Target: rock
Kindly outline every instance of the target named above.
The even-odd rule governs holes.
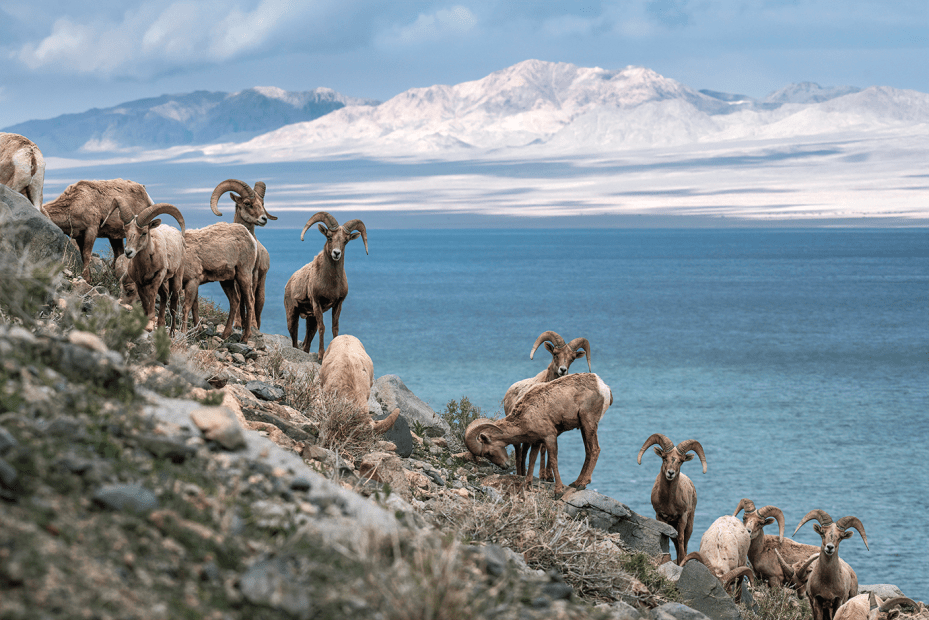
[[[4,453],[11,448],[16,446],[18,442],[16,440],[5,428],[0,427],[0,455],[6,454]]]
[[[652,617],[656,620],[711,620],[707,615],[687,606],[677,603],[666,603],[652,610]]]
[[[671,581],[676,582],[679,578],[683,570],[684,569],[673,562],[665,562],[659,566],[658,571],[662,576]]]
[[[872,585],[859,585],[858,590],[858,594],[868,593],[872,593],[872,592],[883,600],[906,596],[897,586],[890,584],[874,584]]]
[[[232,355],[237,353],[246,356],[252,352],[252,348],[245,344],[239,343],[228,343],[224,346]]]
[[[137,513],[146,513],[158,507],[157,497],[149,490],[137,484],[116,484],[103,486],[94,493],[93,500],[100,506],[117,511],[125,511]]]
[[[250,381],[244,386],[256,396],[267,401],[278,401],[283,399],[285,395],[284,389],[261,381]]]
[[[11,490],[16,490],[18,479],[18,474],[17,470],[4,460],[0,458],[0,485]]]
[[[566,510],[572,517],[587,516],[592,526],[613,533],[619,533],[624,544],[629,550],[643,552],[653,556],[659,556],[669,552],[669,539],[676,537],[676,530],[664,523],[639,515],[617,500],[590,490],[582,490],[565,496]]]
[[[691,560],[685,565],[677,582],[677,586],[686,605],[701,612],[713,620],[741,620],[741,615],[735,603],[725,590],[721,582],[712,573],[708,568],[698,561]]]
[[[390,429],[384,433],[380,435],[383,440],[393,443],[396,447],[395,451],[398,456],[402,458],[407,458],[412,454],[413,448],[413,441],[409,425],[401,414]],[[382,413],[374,417],[375,422],[387,418],[389,414]]]
[[[253,604],[284,610],[296,618],[305,619],[312,617],[313,608],[311,596],[312,588],[307,583],[300,565],[307,560],[291,556],[278,556],[257,561],[239,579],[239,588],[246,599]]]
[[[67,235],[29,202],[25,197],[6,186],[0,184],[0,252],[9,252],[18,257],[26,254],[32,263],[44,262],[63,263],[81,265],[80,256]]]
[[[401,412],[400,415],[412,429],[421,424],[425,435],[435,437],[442,436],[451,431],[448,423],[437,415],[427,404],[413,394],[397,375],[385,375],[376,380],[372,389],[372,393],[377,401],[389,411],[399,408]]]
[[[101,353],[106,353],[108,349],[101,338],[94,334],[87,332],[74,330],[68,336],[68,341],[73,344],[84,347],[84,348]]]
[[[364,456],[358,466],[359,475],[363,478],[390,485],[391,491],[408,500],[412,497],[410,486],[406,474],[399,457],[395,454],[383,452],[373,452]]]
[[[205,438],[215,441],[228,450],[235,450],[245,445],[243,431],[233,411],[225,407],[205,407],[191,411],[190,418],[203,434]]]
[[[644,617],[637,609],[626,603],[621,601],[617,601],[610,604],[600,604],[595,607],[596,610],[605,614],[605,620],[639,620]]]

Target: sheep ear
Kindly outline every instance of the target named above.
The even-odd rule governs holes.
[[[544,345],[546,349],[550,352],[554,354],[554,347],[551,343],[547,342],[545,342]]]
[[[482,432],[478,434],[478,441],[484,446],[485,446],[491,443],[491,441],[489,437],[486,433]]]
[[[815,531],[822,536],[822,528],[819,524],[815,523],[812,526],[814,530]]]
[[[853,536],[854,532],[853,530],[849,530],[842,533],[840,538],[844,540]]]
[[[323,234],[328,238],[330,234],[328,229],[321,224],[318,224],[318,228],[322,234]]]
[[[156,219],[154,219],[148,226],[150,230],[158,227],[162,222],[160,218]]]
[[[362,235],[358,232],[355,232],[350,235],[349,240],[353,240],[356,239]]]
[[[683,454],[682,460],[685,461],[689,461],[691,460],[696,456],[692,453],[688,453],[684,455]]]
[[[663,458],[664,454],[664,453],[659,446],[655,446],[653,449],[654,451],[658,456]]]
[[[574,359],[579,359],[585,356],[586,352],[582,349],[575,352]]]
[[[765,518],[764,526],[770,525],[775,522],[776,519],[774,517],[770,517],[766,519]]]

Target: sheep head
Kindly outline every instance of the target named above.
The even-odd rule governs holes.
[[[317,213],[308,220],[301,233],[301,242],[306,232],[314,223],[321,222],[318,226],[320,231],[327,239],[324,248],[324,254],[329,257],[332,261],[337,262],[342,258],[345,246],[348,242],[360,236],[364,242],[366,254],[368,254],[368,247],[365,227],[361,220],[357,219],[350,220],[340,226],[335,218],[326,212],[322,211]]]
[[[655,433],[648,438],[639,451],[636,462],[641,465],[641,457],[648,447],[655,445],[654,452],[662,458],[661,475],[666,481],[671,482],[675,480],[680,472],[680,468],[683,463],[694,459],[694,454],[687,454],[692,451],[700,458],[703,468],[703,473],[707,472],[707,465],[705,455],[701,444],[697,441],[692,439],[681,442],[676,447],[669,438],[659,433]]]
[[[470,452],[476,456],[482,456],[500,467],[505,467],[508,459],[506,450],[508,443],[502,437],[500,430],[491,419],[481,418],[471,422],[465,432],[465,443]]]
[[[591,371],[590,362],[590,346],[586,338],[577,338],[566,344],[562,337],[554,331],[545,331],[537,338],[530,352],[530,361],[538,347],[544,343],[545,347],[552,355],[552,361],[548,367],[554,378],[565,376],[572,362],[576,359],[587,356],[588,370]]]
[[[156,215],[165,214],[171,215],[179,222],[182,234],[186,228],[183,216],[175,206],[167,203],[161,203],[153,205],[145,209],[135,216],[117,199],[113,199],[114,209],[119,209],[120,215],[123,222],[126,236],[125,251],[126,258],[130,259],[144,251],[150,244],[150,232],[161,224],[161,219],[154,219]]]
[[[787,563],[776,548],[775,553],[785,578],[784,585],[798,591],[802,591],[805,586],[812,568],[812,564],[818,559],[820,553],[812,553],[806,560],[797,562],[792,565]]]
[[[223,216],[218,207],[218,201],[224,193],[230,192],[230,196],[234,203],[237,217],[249,224],[263,226],[270,220],[278,219],[266,211],[264,204],[264,198],[266,187],[265,182],[257,182],[253,190],[246,182],[235,179],[227,179],[218,185],[213,192],[210,205],[213,212],[218,216]]]
[[[756,538],[763,535],[763,527],[771,524],[777,521],[779,528],[779,537],[783,539],[784,533],[784,517],[782,512],[779,508],[769,505],[757,510],[750,499],[743,498],[732,516],[738,516],[738,513],[744,509],[744,513],[743,522],[752,539]]]
[[[863,525],[857,517],[851,516],[844,516],[835,523],[825,511],[816,508],[808,513],[799,523],[794,534],[807,522],[815,519],[819,523],[814,523],[813,528],[822,537],[821,552],[827,556],[831,556],[837,553],[839,543],[843,540],[849,538],[854,534],[846,528],[853,527],[859,532],[867,549],[869,549],[865,532]]]

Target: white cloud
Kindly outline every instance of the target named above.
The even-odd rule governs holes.
[[[477,24],[477,19],[467,7],[456,5],[448,9],[442,9],[430,14],[419,14],[416,20],[411,24],[394,30],[380,37],[380,42],[389,46],[398,44],[407,45],[412,45],[439,41],[449,36],[458,36],[469,33]]]

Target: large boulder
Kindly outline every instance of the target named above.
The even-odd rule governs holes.
[[[438,437],[447,434],[450,430],[448,423],[440,417],[424,402],[413,394],[397,375],[385,375],[376,380],[372,389],[372,394],[375,399],[386,411],[391,412],[396,408],[400,408],[400,415],[414,431],[420,425],[426,436]]]
[[[676,530],[667,524],[637,514],[624,504],[614,499],[591,490],[583,490],[565,496],[566,510],[572,517],[586,517],[592,526],[613,533],[618,533],[626,547],[633,551],[646,553],[651,556],[659,556],[669,553],[669,539],[677,536]]]
[[[32,263],[51,262],[71,264],[80,264],[79,256],[69,237],[47,217],[33,206],[24,196],[4,185],[0,185],[0,252],[8,252],[18,257],[26,255]]]
[[[677,586],[686,605],[701,612],[713,620],[741,620],[741,615],[738,607],[726,591],[718,578],[704,565],[698,561],[692,560],[686,563],[677,581]]]

